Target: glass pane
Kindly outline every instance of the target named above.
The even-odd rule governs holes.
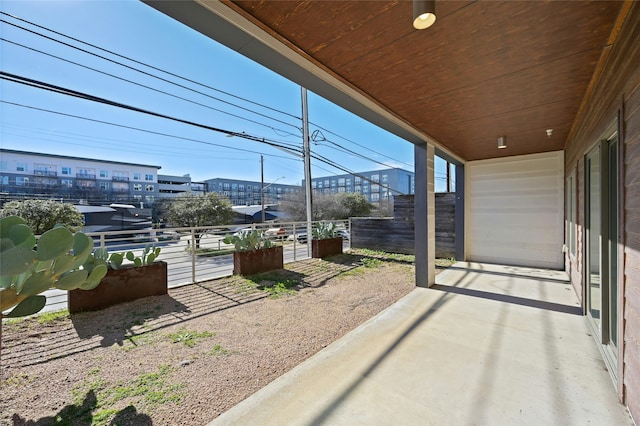
[[[599,151],[597,148],[588,158],[589,204],[588,208],[589,218],[589,228],[588,232],[589,238],[588,245],[589,263],[588,267],[589,277],[589,312],[599,328],[601,327],[601,243],[601,228],[600,230],[601,217],[600,158]]]
[[[618,151],[618,145],[617,140],[613,140],[609,146],[609,231],[609,267],[610,271],[609,280],[609,334],[610,342],[613,346],[617,346],[618,335],[617,331],[617,321],[618,311],[617,307],[618,299],[618,253],[617,246],[618,224],[618,169],[617,165]]]

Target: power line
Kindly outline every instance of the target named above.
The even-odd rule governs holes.
[[[112,51],[59,32],[5,12],[0,11],[0,14],[8,16],[12,18],[58,35],[99,50],[144,66],[194,84],[226,95],[269,110],[288,116],[297,120],[301,120],[301,118],[289,113],[233,94],[196,81],[172,72],[159,68]]]
[[[39,50],[1,37],[0,40],[41,54],[65,62],[120,80],[140,87],[166,95],[178,99],[218,112],[262,126],[272,129],[277,135],[279,131],[292,136],[293,134],[260,122],[207,105],[181,96],[140,83],[92,67]]]
[[[124,104],[70,89],[6,72],[0,70],[0,78],[17,83],[74,97],[133,111],[160,118],[162,118],[188,125],[225,134],[231,136],[236,136],[256,142],[261,142],[274,147],[295,151],[300,151],[298,147],[274,143],[273,141],[267,142],[267,139],[254,136],[244,133],[235,132],[167,115]]]
[[[100,55],[62,41],[56,39],[2,19],[0,21],[33,34],[74,49],[99,58],[145,75],[190,91],[215,100],[235,107],[280,123],[289,126],[299,129],[298,127],[292,124],[244,107],[238,105],[200,91],[153,74]]]
[[[259,152],[252,150],[229,146],[181,136],[130,126],[76,115],[37,107],[28,105],[21,104],[4,100],[0,100],[0,103],[7,104],[29,109],[55,114],[78,119],[94,122],[101,124],[123,128],[157,135],[167,137],[179,139],[193,142],[235,150],[254,154]],[[272,154],[264,153],[264,155],[282,158],[288,158],[283,156]]]

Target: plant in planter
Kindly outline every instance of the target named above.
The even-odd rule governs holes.
[[[322,222],[313,230],[312,249],[312,258],[322,258],[339,254],[342,254],[343,241],[342,237],[338,235],[336,225],[331,222],[328,223]]]
[[[132,252],[109,254],[105,248],[101,248],[94,251],[93,255],[88,258],[84,266],[88,270],[103,266],[107,268],[107,273],[97,286],[89,291],[72,291],[68,293],[68,308],[70,313],[101,309],[118,304],[150,296],[168,294],[167,262],[154,262],[162,250],[147,244],[139,257]],[[124,259],[129,260],[131,264],[123,264]]]
[[[257,230],[243,231],[235,235],[228,235],[222,240],[226,244],[234,244],[235,248],[234,257],[234,265],[233,274],[246,276],[283,268],[283,247],[274,245],[270,240],[266,238],[262,232]]]

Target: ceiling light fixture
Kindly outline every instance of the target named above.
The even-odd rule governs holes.
[[[553,130],[554,129],[546,129],[546,133],[549,138],[552,136]]]
[[[435,23],[436,19],[435,10],[435,0],[413,0],[413,25],[415,29],[425,29],[431,26]]]
[[[506,137],[504,136],[502,136],[498,138],[498,148],[501,149],[505,148],[507,147],[506,142]]]

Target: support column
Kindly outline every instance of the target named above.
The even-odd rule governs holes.
[[[456,165],[455,186],[455,260],[462,261],[466,260],[465,247],[465,180],[464,165]]]
[[[416,285],[420,287],[428,287],[435,284],[435,221],[434,166],[435,149],[432,145],[427,144],[423,145],[415,145],[414,151],[415,171],[415,204],[414,209],[415,213],[415,269]]]

